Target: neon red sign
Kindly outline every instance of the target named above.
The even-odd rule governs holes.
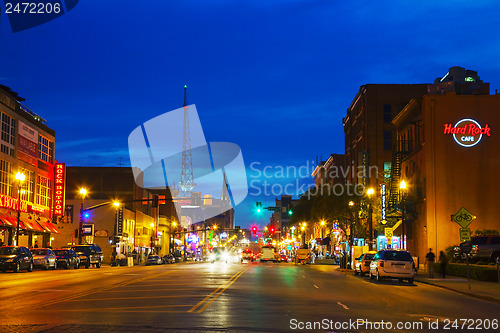
[[[452,134],[456,142],[460,145],[464,147],[471,147],[476,145],[481,140],[483,135],[490,136],[490,131],[491,129],[487,123],[483,128],[477,121],[470,119],[463,119],[459,121],[453,126],[452,123],[444,124],[444,134]]]
[[[0,195],[0,207],[3,207],[8,208],[13,210],[17,210],[18,208],[18,200],[9,196],[4,195]],[[21,200],[20,203],[19,210],[23,212],[27,212],[28,205],[27,202]]]
[[[55,163],[55,173],[54,180],[55,178],[54,193],[54,216],[64,216],[65,200],[65,163]]]

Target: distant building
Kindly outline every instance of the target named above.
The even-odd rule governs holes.
[[[11,245],[15,244],[17,225],[17,209],[18,193],[20,197],[20,226],[19,245],[31,247],[37,241],[39,247],[46,246],[52,235],[59,232],[57,227],[51,223],[52,217],[54,186],[54,153],[55,131],[47,126],[47,121],[22,104],[24,99],[8,87],[0,85],[0,120],[2,124],[0,140],[0,240],[6,244]],[[24,174],[25,180],[21,183],[15,179],[17,173]]]
[[[345,160],[345,155],[341,154],[331,154],[329,158],[325,161],[320,161],[313,171],[312,175],[314,179],[315,186],[317,187],[328,184],[328,185],[332,186],[336,184],[345,184],[346,173]]]

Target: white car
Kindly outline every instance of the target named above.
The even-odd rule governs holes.
[[[413,283],[415,274],[416,274],[414,261],[411,255],[408,251],[400,250],[381,250],[376,253],[370,265],[370,279],[374,279],[376,277],[379,282],[384,278],[397,278],[400,282],[407,279],[410,284]]]

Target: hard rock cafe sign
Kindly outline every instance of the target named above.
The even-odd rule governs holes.
[[[455,141],[460,145],[464,147],[470,147],[474,146],[480,142],[483,136],[483,135],[490,136],[490,131],[491,129],[487,123],[483,128],[477,121],[471,119],[462,119],[454,125],[450,123],[444,125],[444,134],[452,135]]]

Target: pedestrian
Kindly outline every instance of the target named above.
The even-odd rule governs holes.
[[[34,248],[39,248],[38,243],[38,241],[35,241]]]
[[[49,240],[47,243],[47,247],[48,249],[52,249],[51,244],[51,243]]]
[[[432,248],[429,248],[429,252],[426,255],[426,259],[427,267],[429,278],[433,278],[434,266],[435,259],[435,255],[432,251]]]
[[[311,253],[311,264],[314,264],[315,262],[316,255],[315,254],[313,250]]]
[[[440,251],[439,260],[440,266],[441,268],[443,280],[444,278],[445,280],[446,268],[448,261],[446,255],[444,251]]]

